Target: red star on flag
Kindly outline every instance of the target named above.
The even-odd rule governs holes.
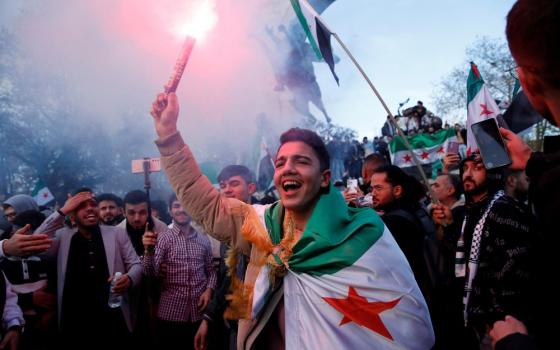
[[[395,299],[388,302],[370,302],[364,297],[359,295],[353,287],[349,287],[348,295],[346,299],[341,299],[322,297],[326,302],[338,311],[344,315],[344,316],[339,325],[341,326],[347,323],[352,322],[367,328],[391,340],[394,340],[392,336],[381,320],[379,314],[385,311],[393,308],[397,305],[401,298]]]
[[[422,159],[428,159],[429,157],[429,153],[425,151],[424,150],[420,156]]]
[[[440,147],[437,151],[437,153],[444,153],[445,151],[444,152],[444,148],[445,147],[441,146]]]
[[[487,104],[480,104],[480,106],[482,109],[480,116],[488,116],[494,113],[494,112],[489,110],[487,106]]]
[[[406,154],[403,158],[406,163],[411,162],[411,158],[410,154]]]
[[[46,199],[50,196],[49,195],[47,192],[43,192],[42,196],[44,196],[42,197]]]

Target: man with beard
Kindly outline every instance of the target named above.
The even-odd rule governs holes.
[[[125,219],[117,226],[125,229],[128,234],[138,256],[143,255],[144,247],[142,241],[142,237],[145,232],[146,226],[149,220],[148,217],[148,209],[149,199],[145,192],[138,190],[134,190],[127,193],[124,198],[124,211]],[[168,229],[166,224],[152,216],[150,219],[153,223],[153,227],[152,231],[158,234]]]
[[[131,294],[131,306],[134,311],[135,318],[133,323],[135,324],[132,342],[134,349],[151,349],[155,344],[155,337],[156,305],[159,295],[158,281],[153,279],[146,278],[142,282]],[[149,218],[148,213],[149,198],[143,190],[134,190],[127,193],[124,197],[124,211],[125,219],[117,227],[125,229],[128,235],[137,255],[142,256],[144,252],[144,247],[142,238],[146,231],[149,221],[153,222],[153,227],[152,231],[157,235],[166,230],[167,226],[162,222],[154,217]],[[166,264],[164,263],[159,266],[161,275],[165,275]]]
[[[161,293],[158,307],[156,333],[159,349],[169,349],[176,348],[179,343],[184,349],[194,349],[194,337],[202,319],[202,313],[207,307],[216,286],[216,273],[213,267],[212,255],[210,243],[206,235],[199,233],[190,225],[191,219],[186,213],[174,194],[169,200],[170,210],[173,220],[173,227],[161,233],[157,237],[153,232],[147,231],[142,238],[145,250],[142,262],[144,273],[151,277],[157,276],[161,263],[167,264],[167,272],[162,281]]]
[[[123,203],[122,199],[115,195],[111,193],[104,193],[96,197],[99,204],[100,220],[103,225],[115,226],[122,222],[124,218],[123,213]]]
[[[132,329],[132,321],[127,292],[130,288],[139,284],[142,272],[140,262],[125,231],[117,227],[99,225],[99,211],[97,202],[90,189],[79,189],[78,193],[68,199],[62,208],[50,215],[36,231],[55,238],[51,247],[45,254],[56,259],[57,265],[57,284],[59,325],[61,333],[61,346],[66,349],[94,349],[105,348],[118,349],[125,348]],[[109,308],[108,303],[111,282],[116,271],[123,274],[112,288],[112,293],[123,294],[122,305],[117,308]],[[66,214],[76,224],[75,228],[63,227]]]
[[[533,296],[531,292],[534,275],[534,245],[536,234],[532,216],[516,201],[505,195],[503,189],[503,174],[498,170],[487,171],[478,154],[474,154],[462,161],[460,169],[466,200],[465,218],[463,223],[456,223],[448,210],[434,209],[434,218],[438,220],[444,219],[447,225],[458,225],[463,228],[457,244],[455,274],[459,291],[463,285],[462,299],[463,321],[467,328],[466,339],[462,342],[457,342],[456,346],[466,346],[466,348],[477,348],[481,346],[490,346],[490,339],[487,333],[488,329],[498,320],[504,319],[505,315],[512,315],[525,322],[533,321],[534,311],[530,303]],[[456,303],[461,303],[459,294]]]
[[[282,134],[275,162],[274,182],[281,198],[279,202],[268,206],[249,205],[240,201],[222,196],[201,173],[193,156],[177,130],[179,106],[176,94],[161,94],[153,103],[151,112],[159,138],[156,142],[162,155],[162,163],[172,186],[188,214],[211,235],[225,241],[251,257],[242,283],[237,280],[236,264],[230,264],[230,270],[234,286],[229,310],[239,318],[237,349],[267,348],[272,349],[316,348],[318,339],[332,348],[346,348],[399,347],[411,349],[431,349],[434,339],[427,307],[404,256],[381,220],[370,208],[349,208],[340,194],[330,183],[329,156],[324,143],[318,135],[309,130],[294,128]]]
[[[423,195],[422,185],[415,179],[408,175],[400,168],[394,165],[385,165],[376,169],[371,176],[372,200],[373,209],[382,214],[382,218],[409,262],[422,292],[430,305],[432,290],[428,274],[427,266],[423,255],[424,241],[428,234],[415,214],[419,210],[423,210],[420,205],[420,200]]]

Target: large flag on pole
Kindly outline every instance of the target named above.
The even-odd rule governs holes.
[[[419,134],[408,138],[412,151],[416,154],[417,158],[421,164],[426,165],[436,162],[444,157],[447,151],[447,146],[450,141],[458,142],[454,129],[451,128],[438,131],[432,134]],[[406,146],[400,136],[394,138],[390,141],[389,146],[392,164],[401,167],[406,167],[415,166],[411,153]]]
[[[434,335],[427,306],[408,263],[393,237],[379,216],[369,208],[349,208],[338,191],[331,185],[330,191],[320,197],[306,226],[301,238],[293,248],[291,257],[285,262],[281,260],[282,252],[271,256],[280,264],[285,263],[287,271],[284,277],[285,339],[285,349],[431,349],[434,343]],[[269,242],[276,247],[282,247],[282,236],[285,211],[279,202],[267,209],[261,218],[266,224]],[[270,297],[270,265],[264,264],[254,285],[252,316],[259,316]]]
[[[472,124],[488,118],[495,118],[500,113],[499,108],[494,100],[491,96],[489,91],[475,63],[471,62],[471,68],[467,82],[467,156],[479,149],[470,128]]]
[[[319,60],[324,60],[328,65],[338,85],[339,81],[334,69],[334,59],[330,39],[332,32],[326,25],[315,10],[313,8],[306,0],[290,0],[290,1],[299,21],[300,22],[314,52]]]
[[[48,203],[53,200],[54,200],[54,196],[41,180],[39,180],[35,186],[31,194],[31,195],[37,203],[39,206],[44,205]]]

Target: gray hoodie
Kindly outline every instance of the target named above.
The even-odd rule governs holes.
[[[17,195],[11,197],[5,201],[4,200],[3,207],[5,208],[9,206],[13,207],[16,213],[19,214],[27,210],[39,210],[38,205],[32,197],[28,195],[21,194]]]

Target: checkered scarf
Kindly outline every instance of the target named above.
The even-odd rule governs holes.
[[[479,261],[480,249],[482,234],[487,216],[495,203],[498,199],[505,195],[503,191],[498,191],[488,205],[481,218],[474,229],[470,253],[468,261],[468,265],[466,265],[464,238],[464,233],[468,217],[466,215],[463,222],[460,239],[458,240],[455,263],[455,273],[456,277],[465,277],[465,283],[463,299],[463,311],[465,326],[467,325],[468,315],[467,308],[472,290],[472,284],[477,272]]]

